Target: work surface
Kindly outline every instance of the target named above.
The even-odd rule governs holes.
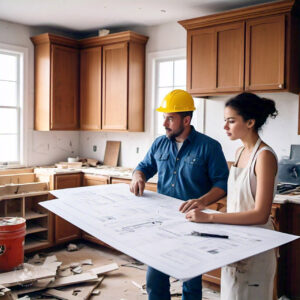
[[[127,184],[96,186],[59,190],[51,192],[60,199],[42,202],[41,205],[85,231],[117,249],[163,272],[181,280],[186,280],[222,266],[232,263],[291,241],[298,237],[252,226],[239,226],[215,224],[200,224],[188,222],[185,217],[178,209],[182,201],[152,192],[146,191],[143,197],[137,197],[130,193]],[[190,235],[194,231],[229,235],[228,239],[200,237]]]

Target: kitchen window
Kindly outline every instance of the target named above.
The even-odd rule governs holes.
[[[181,89],[186,90],[186,57],[180,57],[176,58],[156,60],[156,71],[155,94],[155,98],[156,108],[160,106],[161,102],[166,95],[171,91],[175,89]],[[156,113],[156,135],[161,135],[166,134],[163,125],[162,127],[163,121],[163,113]]]
[[[27,55],[26,49],[7,45],[0,44],[0,167],[17,165],[18,166],[24,163],[24,135],[23,131],[24,125],[24,114],[23,110],[24,104],[24,59]]]
[[[149,69],[148,77],[150,81],[147,85],[151,86],[152,108],[152,118],[153,122],[152,131],[154,138],[165,134],[165,130],[163,126],[163,114],[156,111],[156,108],[160,106],[161,102],[165,96],[167,94],[174,89],[181,89],[186,90],[186,49],[175,49],[177,50],[172,50],[150,53],[148,57],[148,71]],[[197,123],[197,114],[194,113],[192,121],[193,126]],[[197,101],[194,102],[197,108]]]

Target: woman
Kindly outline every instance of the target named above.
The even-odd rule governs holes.
[[[224,129],[231,140],[240,139],[244,145],[237,150],[235,164],[231,167],[228,182],[227,205],[227,213],[221,214],[207,214],[200,210],[210,203],[205,203],[205,199],[197,199],[189,200],[180,207],[180,211],[186,212],[186,217],[189,221],[198,222],[206,222],[242,225],[259,225],[264,228],[274,229],[270,218],[270,212],[276,186],[277,162],[276,155],[272,149],[260,139],[258,132],[269,116],[274,118],[277,114],[274,101],[249,93],[243,93],[227,101],[225,108],[225,124]],[[221,283],[221,300],[241,300],[272,299],[274,277],[276,269],[276,262],[275,249],[268,251],[222,268]]]

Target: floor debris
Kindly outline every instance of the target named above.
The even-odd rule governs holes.
[[[68,243],[67,250],[67,251],[71,252],[72,251],[78,251],[78,246],[75,244],[70,243],[69,245]]]

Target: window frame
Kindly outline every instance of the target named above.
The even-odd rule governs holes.
[[[26,165],[27,165],[27,159],[28,153],[24,150],[27,149],[27,131],[25,130],[27,121],[27,115],[28,87],[28,49],[24,47],[21,47],[8,44],[0,43],[0,53],[6,54],[13,55],[18,57],[17,74],[18,78],[17,95],[17,102],[16,106],[7,106],[1,105],[2,108],[16,109],[18,116],[17,120],[18,134],[18,147],[17,151],[18,153],[19,161],[11,162],[1,161],[0,157],[0,168],[20,167]]]
[[[169,50],[149,53],[147,63],[147,67],[149,71],[148,82],[147,86],[151,89],[150,93],[151,101],[151,126],[150,131],[153,138],[155,138],[162,134],[158,133],[157,118],[158,118],[156,109],[158,104],[156,102],[158,89],[157,88],[158,84],[157,83],[158,77],[158,73],[157,75],[158,70],[157,66],[159,62],[174,60],[186,59],[186,48],[181,48],[179,49]]]

